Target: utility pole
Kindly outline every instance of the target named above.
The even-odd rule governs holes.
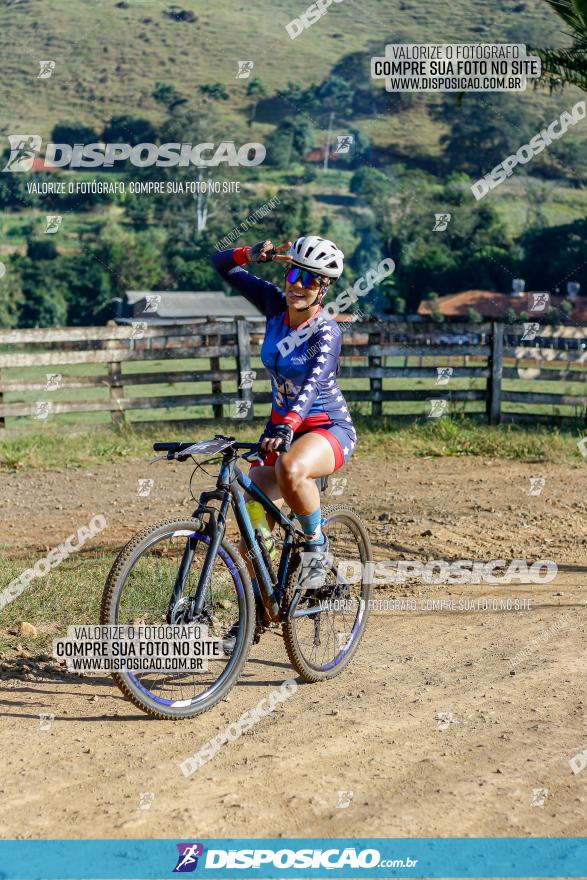
[[[323,169],[324,173],[328,171],[329,158],[332,136],[332,128],[334,117],[334,112],[332,111],[329,118],[329,123],[327,135],[327,140],[324,159]]]

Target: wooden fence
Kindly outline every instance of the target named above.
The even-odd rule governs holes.
[[[147,325],[17,330],[0,331],[0,428],[16,426],[23,420],[65,416],[65,422],[110,420],[116,424],[153,419],[255,418],[268,415],[272,393],[259,358],[264,323],[243,319],[230,320],[205,319],[197,323],[169,326]],[[490,422],[572,420],[587,421],[587,353],[585,328],[562,326],[532,326],[495,323],[470,324],[379,321],[343,325],[342,356],[339,383],[351,408],[378,415],[435,417],[450,412],[483,413]],[[252,384],[245,379],[253,371],[257,372]]]

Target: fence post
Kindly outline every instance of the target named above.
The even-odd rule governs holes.
[[[212,335],[207,337],[208,345],[221,347],[221,335]],[[211,386],[212,394],[222,394],[222,382],[219,380],[212,380]],[[221,404],[213,404],[213,410],[214,418],[223,419],[223,405]],[[212,371],[220,371],[220,357],[210,357],[210,367]],[[218,322],[218,318],[213,316],[207,316],[206,321],[211,323]]]
[[[250,332],[249,324],[244,317],[236,317],[237,339],[237,356],[238,380],[238,386],[242,385],[242,377],[244,372],[251,371]],[[245,388],[238,388],[238,395],[240,399],[249,401],[249,406],[246,418],[249,420],[254,418],[253,397],[253,392],[251,387]]]
[[[382,378],[370,376],[370,384],[371,412],[372,416],[382,416],[382,402],[381,398],[382,384]],[[381,345],[382,339],[382,335],[381,330],[374,332],[369,332],[368,337],[369,350],[372,344]],[[380,356],[372,356],[369,352],[368,357],[369,370],[381,367],[382,359]]]
[[[492,322],[491,354],[488,360],[489,372],[487,383],[487,393],[486,408],[487,416],[489,424],[498,424],[501,420],[501,398],[503,367],[504,329],[504,324],[500,322]]]
[[[0,368],[0,405],[4,404],[4,396],[2,388],[2,371]],[[0,419],[0,434],[3,433],[6,428],[6,421],[3,415]]]
[[[116,408],[111,409],[111,422],[116,427],[122,427],[125,423],[125,415],[120,406],[119,400],[123,397],[123,390],[121,366],[121,362],[113,360],[107,363],[109,394],[109,399],[110,403],[116,402]],[[119,341],[115,339],[105,341],[105,349],[113,349],[119,345]]]

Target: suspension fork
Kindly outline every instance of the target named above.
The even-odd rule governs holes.
[[[226,522],[230,501],[230,494],[226,489],[214,492],[202,493],[208,498],[213,497],[221,500],[219,512],[210,511],[207,527],[209,542],[198,584],[197,590],[190,607],[190,618],[194,619],[202,613],[207,589],[210,583],[213,568],[219,548],[225,533]],[[185,548],[187,554],[190,548]]]

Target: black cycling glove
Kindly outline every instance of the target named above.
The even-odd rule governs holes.
[[[277,425],[271,425],[265,430],[260,440],[261,443],[264,439],[277,438],[282,441],[278,450],[284,452],[288,451],[293,440],[294,431],[288,424],[281,424]]]
[[[273,260],[276,253],[276,250],[269,239],[264,241],[259,242],[250,247],[247,257],[249,262],[264,262]]]

